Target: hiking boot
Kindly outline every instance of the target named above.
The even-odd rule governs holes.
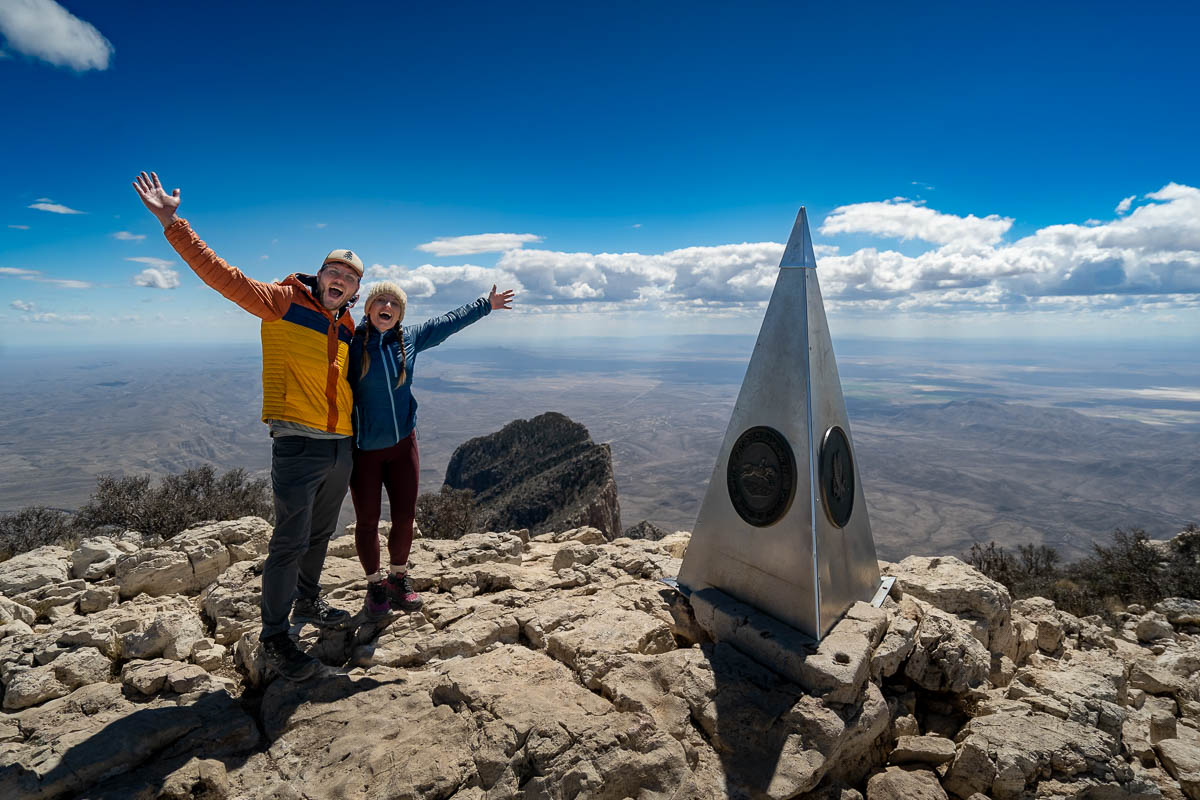
[[[388,575],[383,582],[388,600],[392,608],[407,611],[414,611],[422,607],[423,602],[419,594],[415,591],[410,577],[406,574],[399,576],[393,573]]]
[[[295,601],[291,615],[292,624],[309,623],[321,628],[338,629],[346,627],[350,620],[350,614],[343,610],[332,607],[323,599],[319,597],[313,599],[300,598]]]
[[[382,580],[368,582],[364,607],[364,615],[367,620],[373,622],[381,620],[389,614],[391,610],[386,589]]]
[[[280,676],[289,681],[302,681],[312,676],[321,666],[317,659],[301,651],[286,631],[264,638],[260,638],[261,650],[267,665]]]

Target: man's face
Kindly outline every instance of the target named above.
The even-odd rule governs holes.
[[[355,271],[346,265],[334,261],[323,266],[318,273],[318,300],[328,310],[332,311],[343,305],[357,292],[359,285],[359,277]]]

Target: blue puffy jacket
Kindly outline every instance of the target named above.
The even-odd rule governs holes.
[[[354,394],[353,426],[355,446],[363,450],[373,450],[391,447],[408,436],[415,429],[417,402],[410,391],[417,354],[441,343],[450,336],[490,313],[491,307],[486,297],[415,326],[394,327],[381,336],[366,317],[357,327],[350,348],[349,380]],[[402,357],[400,335],[404,343],[405,379],[399,387],[395,385]],[[361,375],[364,351],[370,358],[367,375]]]

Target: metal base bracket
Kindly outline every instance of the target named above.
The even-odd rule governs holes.
[[[877,608],[881,606],[896,581],[896,576],[886,576],[881,579],[880,586],[870,602],[872,606]]]

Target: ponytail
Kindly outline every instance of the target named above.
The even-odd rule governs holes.
[[[367,374],[370,364],[369,352],[366,346],[370,331],[372,327],[369,322],[364,327],[364,332],[361,344],[362,354],[362,365],[359,380],[361,381]]]
[[[400,366],[395,387],[398,390],[403,384],[406,377],[406,350],[404,341],[403,330],[398,324],[397,326],[398,329],[397,336],[399,340],[401,353]]]

